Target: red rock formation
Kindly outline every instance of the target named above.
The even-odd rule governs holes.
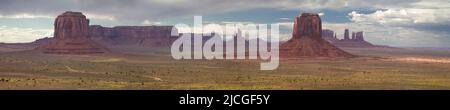
[[[337,39],[333,30],[325,29],[323,30],[322,31],[322,38],[326,40],[332,42],[340,40],[338,39]]]
[[[321,34],[322,29],[321,20],[319,16],[314,16],[318,14],[307,13],[303,13],[300,17],[296,17],[294,22],[293,37],[295,39],[307,36],[311,38],[318,39],[322,39],[319,37],[323,36]]]
[[[376,47],[380,47],[376,45],[374,45],[364,40],[363,33],[362,31],[358,32],[352,32],[352,39],[342,39],[340,40],[335,37],[334,39],[331,39],[327,37],[325,37],[323,38],[332,44],[338,47],[348,47],[361,48]],[[324,32],[328,31],[326,30],[322,31]],[[347,28],[346,31],[348,30]]]
[[[363,32],[362,31],[360,32],[355,33],[355,40],[360,41],[364,41]]]
[[[349,35],[349,30],[347,29],[345,29],[344,36],[344,40],[350,40]]]
[[[352,38],[352,40],[356,39],[355,36],[355,32],[352,32],[351,40]]]
[[[47,44],[53,39],[50,37],[46,37],[44,38],[38,39],[30,43],[33,44],[38,46]]]
[[[86,36],[88,36],[89,20],[80,12],[72,12],[68,11],[57,17],[54,23],[54,38],[50,42],[39,47],[44,53],[55,54],[85,54],[104,53],[109,51],[91,40]]]
[[[334,31],[327,29],[323,29],[322,32],[322,37],[325,38],[333,38],[334,34]]]
[[[150,46],[156,47],[163,46],[170,46],[172,42],[177,38],[175,37],[171,37],[172,26],[119,26],[110,28],[108,27],[104,27],[97,25],[92,25],[89,29],[89,37],[92,39],[105,45],[127,45]]]
[[[321,38],[322,27],[321,20],[318,14],[307,13],[303,13],[295,19],[293,34],[293,38],[286,42],[280,45],[280,56],[285,58],[312,57],[354,57],[354,56],[334,46],[325,40]]]

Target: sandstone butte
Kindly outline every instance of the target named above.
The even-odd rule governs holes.
[[[289,40],[280,45],[280,58],[291,58],[312,57],[355,57],[355,56],[340,49],[330,43],[322,38],[322,28],[321,19],[318,14],[310,13],[302,13],[301,16],[297,16],[295,19],[293,31],[293,37]]]
[[[44,53],[51,54],[90,54],[105,53],[109,52],[109,50],[88,38],[89,24],[89,20],[80,12],[74,12],[68,11],[56,17],[54,24],[54,37],[46,44],[40,46],[40,47],[36,48]]]

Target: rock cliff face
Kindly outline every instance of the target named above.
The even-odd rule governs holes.
[[[46,44],[43,45],[37,48],[43,51],[43,53],[56,54],[85,54],[104,53],[109,51],[107,49],[94,42],[88,38],[89,24],[89,20],[80,12],[72,12],[68,11],[59,16],[55,19],[54,26],[54,38]]]
[[[354,55],[348,53],[334,46],[327,41],[322,38],[322,27],[321,20],[318,14],[308,13],[304,13],[300,16],[296,17],[294,25],[293,35],[292,39],[291,39],[284,43],[280,47],[280,56],[286,58],[310,57],[354,57]]]
[[[171,44],[177,37],[171,37],[172,26],[119,26],[110,28],[108,27],[104,27],[97,25],[93,25],[89,27],[89,37],[94,40],[102,44],[107,45],[127,45],[150,46],[157,47],[162,46],[170,46]]]

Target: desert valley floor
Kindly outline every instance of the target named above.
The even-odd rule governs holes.
[[[115,52],[108,54],[86,55],[58,55],[44,54],[26,49],[0,47],[0,89],[127,89],[211,89],[215,90],[232,89],[287,89],[292,90],[327,89],[364,89],[450,89],[450,51],[438,49],[388,48],[344,48],[348,52],[361,56],[357,58],[307,58],[291,60],[282,60],[278,69],[273,71],[263,71],[259,70],[260,61],[252,60],[173,60],[167,49],[155,48],[134,48],[133,52],[120,52],[126,49],[117,48]]]

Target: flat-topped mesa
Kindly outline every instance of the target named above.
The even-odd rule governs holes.
[[[56,17],[54,24],[54,38],[47,44],[38,47],[43,53],[54,54],[86,54],[103,53],[108,52],[108,50],[88,38],[89,26],[89,20],[80,12],[74,12],[68,11]]]
[[[135,45],[140,46],[163,47],[169,47],[172,43],[172,42],[176,40],[177,37],[172,37],[171,34],[173,26],[124,26],[108,27],[104,27],[97,25],[91,25],[89,28],[89,37],[95,41],[96,41],[106,46],[123,45]]]
[[[291,39],[284,43],[280,47],[280,56],[283,58],[288,58],[309,57],[354,57],[354,55],[348,53],[338,48],[331,44],[327,41],[322,38],[322,29],[321,20],[318,14],[304,13],[300,16],[296,17],[294,25],[293,35],[292,39]]]

